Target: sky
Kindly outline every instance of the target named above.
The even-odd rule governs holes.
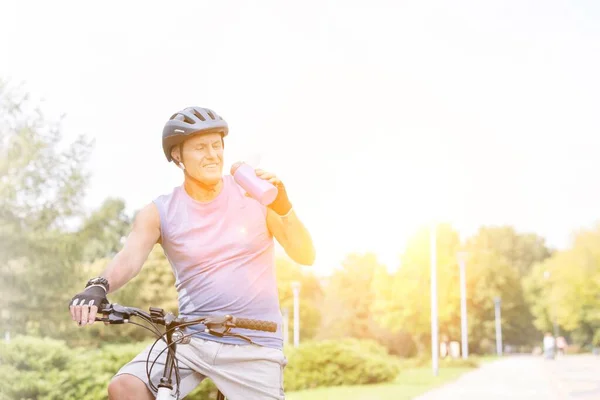
[[[419,227],[437,220],[451,222],[465,238],[482,225],[512,224],[518,231],[539,233],[556,249],[568,246],[574,231],[594,225],[600,218],[600,192],[596,170],[600,170],[600,3],[592,1],[318,1],[284,2],[279,1],[67,2],[4,0],[0,6],[0,77],[24,86],[52,119],[63,115],[62,132],[68,141],[83,133],[96,141],[90,165],[93,174],[85,202],[91,210],[109,196],[124,198],[131,213],[181,183],[181,171],[165,160],[160,143],[163,124],[175,111],[191,105],[210,107],[226,119],[230,127],[225,153],[226,171],[234,161],[260,156],[260,167],[274,172],[283,180],[296,211],[311,233],[318,251],[314,271],[327,275],[350,252],[374,251],[388,267],[395,267],[407,238]]]

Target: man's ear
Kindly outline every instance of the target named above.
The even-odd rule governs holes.
[[[174,145],[171,149],[171,156],[174,161],[178,164],[182,163],[181,162],[181,154],[180,149],[181,151],[181,146],[179,145],[175,146]]]

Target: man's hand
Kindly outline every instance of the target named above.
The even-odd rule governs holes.
[[[260,178],[268,181],[275,186],[278,190],[278,194],[276,198],[268,207],[275,211],[278,215],[282,216],[286,215],[290,212],[292,208],[292,204],[289,200],[285,187],[279,178],[273,173],[269,172],[259,169],[255,169],[256,175]]]
[[[106,290],[99,286],[90,286],[80,293],[74,296],[71,301],[69,306],[72,319],[80,326],[90,325],[94,323],[99,307],[109,303],[106,297]]]

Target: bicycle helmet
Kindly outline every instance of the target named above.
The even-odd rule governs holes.
[[[228,133],[228,125],[226,121],[212,110],[207,108],[197,107],[188,107],[172,115],[163,128],[162,139],[162,144],[163,150],[168,161],[172,161],[171,153],[171,149],[190,137],[197,134],[212,132],[220,132],[224,138]]]

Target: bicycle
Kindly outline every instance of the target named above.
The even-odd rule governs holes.
[[[276,331],[277,323],[267,321],[239,318],[229,315],[200,317],[189,320],[184,317],[177,317],[171,312],[166,313],[160,308],[150,307],[148,313],[138,308],[122,306],[116,303],[105,305],[98,313],[105,316],[96,317],[96,321],[103,322],[107,324],[117,324],[130,323],[145,328],[158,336],[151,349],[161,340],[165,341],[166,346],[153,361],[149,369],[151,350],[146,361],[146,370],[149,384],[153,391],[157,392],[156,400],[179,400],[179,392],[180,382],[179,369],[176,357],[176,343],[187,343],[195,333],[184,334],[183,329],[190,326],[201,324],[206,327],[205,332],[219,337],[232,336],[241,338],[251,343],[255,343],[246,336],[229,332],[233,328],[239,328],[272,332]],[[165,350],[169,350],[160,384],[156,387],[150,378],[153,366]],[[151,327],[131,321],[131,317],[137,317],[151,324]],[[171,395],[173,388],[172,376],[174,371],[177,385],[175,396]],[[217,400],[225,400],[224,394],[217,388]],[[157,325],[165,326],[165,331],[162,335]]]

